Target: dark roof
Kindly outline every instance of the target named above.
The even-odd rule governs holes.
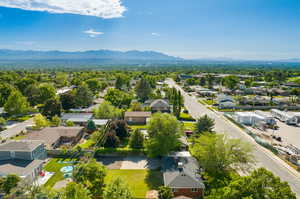
[[[161,99],[156,99],[158,100],[154,100],[150,105],[151,108],[169,108],[170,106],[165,100]]]
[[[43,163],[43,160],[19,160],[13,159],[15,160],[1,160],[0,163],[0,176],[5,176],[9,174],[15,174],[21,177],[25,177],[31,173],[32,171]]]
[[[164,185],[173,188],[205,188],[205,187],[202,180],[200,175],[199,174],[199,167],[197,161],[192,157],[187,157],[170,156],[163,158],[163,163],[162,165],[164,181]],[[181,170],[178,165],[179,161],[182,165],[182,166]]]
[[[42,141],[49,146],[51,146],[55,143],[56,143],[59,138],[60,140],[60,137],[76,137],[83,129],[83,127],[48,127],[38,131],[32,131],[31,133],[27,134],[26,139],[31,140],[40,140]]]
[[[125,117],[150,117],[151,116],[151,112],[145,112],[139,111],[136,111],[132,112],[125,112]]]
[[[5,143],[0,145],[0,151],[32,151],[40,145],[43,143],[41,141],[33,140],[23,140],[21,141],[9,141]]]

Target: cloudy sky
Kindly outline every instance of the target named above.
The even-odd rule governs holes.
[[[104,49],[121,50],[153,50],[187,58],[200,58],[225,57],[251,59],[267,59],[300,58],[300,0],[0,0],[0,48],[10,49],[35,50],[61,50],[70,51]]]

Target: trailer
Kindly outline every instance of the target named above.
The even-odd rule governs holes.
[[[265,119],[266,124],[271,125],[276,125],[276,121],[274,117],[275,116],[273,116],[270,114],[266,112],[260,110],[256,110],[255,113],[260,116],[264,117]]]
[[[251,125],[251,126],[263,123],[266,123],[266,118],[259,115],[253,112],[236,112],[234,116],[234,119],[238,122],[245,125]]]
[[[298,121],[297,122],[297,118],[294,114],[283,111],[281,111],[277,109],[272,109],[271,112],[272,115],[279,120],[286,123],[286,124],[291,125],[296,125]]]

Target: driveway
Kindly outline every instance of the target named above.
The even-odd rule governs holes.
[[[107,167],[109,169],[118,169],[131,170],[148,169],[152,170],[157,169],[161,166],[160,161],[161,160],[155,159],[149,159],[145,157],[137,156],[133,156],[131,157],[103,157],[97,158],[97,161],[101,163]]]
[[[17,124],[11,128],[8,129],[0,132],[0,137],[3,139],[7,139],[11,137],[13,137],[20,133],[21,131],[25,131],[27,126],[33,125],[33,118],[31,118],[27,120],[18,124]]]

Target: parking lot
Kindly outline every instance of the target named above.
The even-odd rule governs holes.
[[[278,126],[279,126],[278,130],[267,129],[265,132],[264,130],[264,132],[258,129],[255,129],[251,128],[251,132],[252,131],[255,133],[264,133],[271,136],[273,135],[281,137],[284,144],[292,144],[299,148],[300,148],[300,126],[294,126],[288,125],[278,120],[276,120]]]

